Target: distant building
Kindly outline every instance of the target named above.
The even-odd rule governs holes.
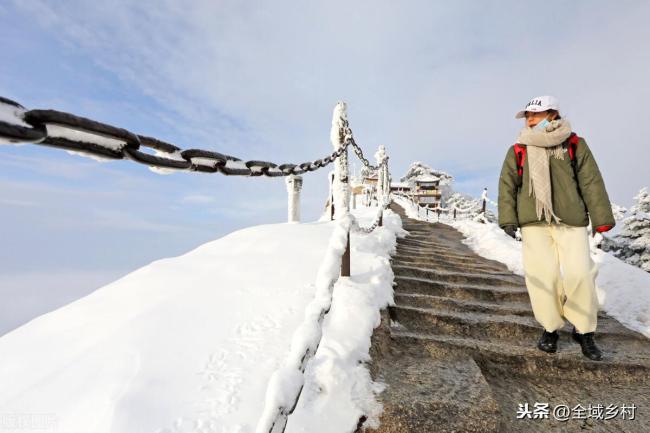
[[[405,182],[392,182],[390,186],[390,190],[392,193],[396,193],[409,194],[411,191],[411,185]]]
[[[373,172],[373,173],[365,175],[363,178],[362,183],[367,185],[371,185],[375,187],[376,187],[378,180],[378,176],[376,172]]]
[[[413,196],[416,202],[420,205],[434,208],[439,206],[441,198],[440,183],[440,178],[432,175],[428,175],[424,176],[419,176],[414,179],[415,188],[414,186]]]

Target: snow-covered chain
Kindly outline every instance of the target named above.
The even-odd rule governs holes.
[[[66,150],[70,153],[102,161],[109,160],[129,159],[148,166],[157,173],[166,174],[178,171],[192,171],[206,173],[219,173],[227,175],[278,177],[292,175],[297,175],[317,170],[338,159],[352,142],[346,136],[340,147],[330,154],[323,158],[299,164],[277,164],[272,162],[255,160],[244,161],[237,157],[201,149],[191,149],[183,150],[172,144],[150,137],[135,134],[127,130],[68,113],[52,110],[26,110],[21,104],[0,96],[0,144],[22,144],[29,143],[48,146]],[[152,148],[155,154],[143,152],[143,148]]]
[[[383,214],[384,210],[386,210],[392,201],[392,200],[388,199],[384,204],[379,207],[377,214],[372,224],[367,228],[359,226],[358,221],[355,219],[353,222],[352,227],[355,231],[368,234],[372,232],[378,226]]]

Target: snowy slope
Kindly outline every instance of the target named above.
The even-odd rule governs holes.
[[[0,413],[9,416],[9,427],[21,426],[10,431],[29,431],[29,422],[46,420],[47,431],[67,432],[253,432],[262,413],[269,379],[288,355],[292,337],[303,320],[306,306],[313,300],[316,279],[336,223],[326,221],[301,224],[273,224],[246,228],[201,246],[182,256],[156,261],[64,307],[37,318],[0,338]],[[347,371],[348,366],[359,368],[358,358],[367,357],[367,348],[379,308],[392,300],[392,274],[387,258],[402,224],[398,216],[387,210],[387,226],[369,235],[352,235],[352,278],[335,286],[331,313],[323,328],[323,343],[316,355],[314,368],[308,371],[301,412],[309,414],[319,393],[327,408],[329,399],[341,402],[354,398],[362,401],[340,413],[340,424],[356,423],[360,411],[373,406],[371,379],[355,369]],[[356,374],[366,395],[344,396],[349,390],[333,384],[328,372],[340,373],[347,382]],[[377,208],[357,210],[361,225],[368,225]],[[288,422],[293,431],[312,431],[298,419]],[[366,315],[350,322],[350,313]],[[324,382],[329,389],[315,392]],[[342,346],[334,341],[343,333]],[[354,332],[343,330],[352,323]]]

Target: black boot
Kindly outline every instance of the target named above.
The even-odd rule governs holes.
[[[538,342],[537,347],[541,350],[545,352],[551,353],[555,353],[557,350],[557,341],[559,336],[557,331],[550,332],[544,331]]]
[[[572,333],[573,339],[581,345],[582,352],[584,356],[592,360],[598,361],[602,359],[602,353],[596,345],[594,339],[594,332],[586,333],[582,334],[578,333],[574,326]]]

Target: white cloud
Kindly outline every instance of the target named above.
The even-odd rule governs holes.
[[[404,4],[389,2],[284,2],[194,1],[188,5],[175,2],[113,0],[99,4],[70,0],[54,4],[40,0],[16,1],[16,5],[37,17],[43,26],[161,105],[160,119],[174,125],[183,134],[245,159],[300,160],[317,158],[329,150],[327,135],[332,106],[339,99],[349,100],[351,124],[364,148],[372,149],[384,142],[392,154],[392,168],[400,174],[412,160],[422,160],[441,168],[459,159],[492,167],[496,179],[504,151],[513,140],[519,124],[511,116],[527,99],[541,92],[559,95],[575,124],[593,146],[614,197],[621,202],[643,183],[644,169],[650,159],[644,138],[637,132],[649,90],[645,84],[650,66],[643,41],[650,40],[650,29],[644,24],[650,16],[650,5],[644,2],[617,4],[605,2],[552,2],[533,14],[529,5],[513,1],[499,7],[473,2],[436,3],[421,1]],[[622,143],[636,158],[622,157],[619,147]]]

